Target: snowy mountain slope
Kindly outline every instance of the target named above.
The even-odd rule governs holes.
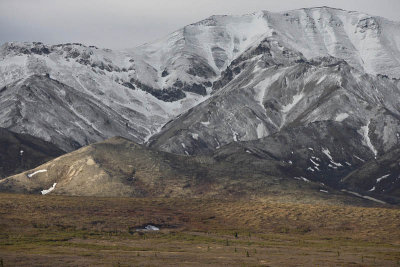
[[[262,180],[266,177],[279,177],[296,185],[311,182],[326,193],[326,187],[349,190],[366,197],[399,198],[396,184],[388,194],[383,187],[370,192],[358,184],[360,175],[375,160],[380,161],[398,148],[400,135],[400,23],[360,13],[323,7],[276,13],[264,11],[241,16],[215,16],[187,26],[155,42],[122,51],[115,51],[77,44],[45,45],[41,43],[6,43],[0,49],[0,126],[21,133],[28,133],[53,143],[67,151],[114,136],[121,136],[139,143],[146,142],[152,148],[183,155],[208,155],[206,162],[215,164],[216,177],[237,165],[227,178],[244,178],[234,174],[242,170],[247,175],[257,168],[257,182],[276,185],[275,180]],[[390,164],[391,174],[389,181],[393,182],[399,174],[394,161]],[[126,172],[121,179],[124,186]],[[370,186],[372,178],[365,179]]]
[[[204,97],[191,93],[187,93],[185,99],[172,102],[163,101],[157,98],[143,90],[137,89],[130,83],[122,82],[123,77],[129,81],[129,71],[116,65],[118,62],[121,67],[126,58],[120,53],[79,45],[48,46],[38,43],[15,43],[2,45],[0,54],[2,58],[0,62],[0,92],[2,104],[0,125],[22,133],[29,133],[46,140],[55,143],[67,152],[94,141],[99,141],[116,135],[125,136],[142,143],[162,125],[172,117],[193,106]],[[66,95],[77,101],[89,102],[97,110],[98,105],[102,107],[101,115],[92,112],[77,111],[73,105],[79,105],[66,97]],[[20,86],[34,87],[38,90],[34,92],[45,96],[36,95],[35,102],[28,100],[30,96]],[[63,112],[52,114],[43,119],[41,113],[37,114],[31,112],[46,107],[43,112],[66,108]],[[107,127],[98,127],[104,120],[123,125],[110,131]],[[17,118],[8,108],[15,109],[19,105],[27,106],[22,115]],[[104,64],[110,58],[114,59],[108,65]],[[68,114],[74,114],[75,119],[70,118]],[[49,95],[58,99],[47,99]],[[119,117],[118,122],[114,122],[115,117]],[[66,135],[70,141],[65,142]],[[83,107],[87,105],[81,103]]]
[[[282,75],[290,75],[290,71],[302,73],[295,64],[306,61],[311,62],[317,57],[342,59],[361,73],[388,75],[387,84],[393,78],[400,78],[400,28],[399,23],[360,13],[323,7],[276,13],[264,11],[241,16],[215,16],[187,26],[157,41],[132,49],[116,51],[78,44],[45,45],[41,43],[6,43],[0,49],[0,89],[35,75],[48,75],[53,79],[90,98],[98,105],[106,105],[122,119],[129,127],[115,131],[98,133],[94,138],[84,134],[76,124],[74,132],[82,132],[73,141],[80,145],[116,134],[142,142],[157,132],[162,125],[208,98],[211,92],[221,88],[221,97],[235,98],[236,91],[224,88],[236,76],[244,76],[241,69],[246,70],[249,76],[241,81],[262,87],[261,79],[267,84],[279,74],[271,69],[265,70],[265,66],[277,66]],[[246,132],[237,133],[232,129],[228,129],[229,134],[224,131],[221,135],[229,135],[230,139],[215,141],[214,148],[233,139],[247,140],[256,139],[277,131],[300,115],[290,111],[293,106],[288,99],[280,103],[292,114],[280,114],[276,117],[264,114],[266,108],[255,104],[251,110],[245,108],[251,103],[242,103],[244,117],[250,118]],[[47,132],[53,126],[48,121],[45,126],[38,124],[35,130],[33,123],[28,127],[21,125],[12,129],[22,131],[28,129],[41,138],[59,143],[64,137]],[[12,120],[4,110],[0,126],[12,127],[8,121]],[[320,75],[328,75],[332,81],[339,78],[321,71],[308,79],[315,79]],[[258,98],[251,100],[259,103],[262,92],[255,87],[249,94],[256,93]],[[91,113],[81,114],[83,120],[94,121]],[[302,102],[302,94],[296,94],[293,100]],[[334,114],[343,120],[348,112]],[[70,151],[76,147],[69,144],[62,147]],[[64,126],[63,117],[55,118],[59,124]],[[258,119],[254,119],[251,112],[256,112]],[[89,122],[90,131],[97,131]],[[363,117],[362,123],[365,127],[368,123]],[[254,68],[240,64],[253,64]],[[321,118],[309,118],[309,122]],[[218,118],[228,118],[226,114]],[[290,69],[281,68],[282,64]],[[382,100],[386,101],[387,95]]]
[[[325,7],[320,8],[312,8],[290,11],[277,14],[273,13],[265,13],[266,18],[281,40],[291,47],[300,52],[308,59],[315,57],[326,56],[331,56],[346,60],[352,66],[371,74],[385,74],[391,77],[400,78],[400,22],[394,22],[386,19],[357,12],[353,12]]]
[[[208,153],[231,142],[255,140],[297,125],[305,125],[318,121],[346,121],[351,123],[363,141],[373,154],[384,153],[397,144],[399,128],[400,91],[392,79],[364,74],[350,66],[344,61],[333,58],[318,58],[308,62],[299,54],[294,51],[279,49],[281,44],[272,38],[266,38],[258,47],[250,49],[232,63],[219,81],[214,83],[218,88],[221,83],[222,88],[216,90],[212,97],[163,127],[161,133],[152,137],[150,145],[166,151],[182,154],[191,154]],[[229,82],[224,81],[230,76]]]
[[[200,84],[206,84],[218,77],[221,71],[227,67],[231,61],[252,45],[258,42],[262,36],[271,34],[266,21],[262,17],[261,13],[257,15],[252,14],[240,16],[212,16],[202,21],[187,26],[153,43],[143,45],[130,51],[153,67],[160,74],[165,71],[165,76],[158,80],[156,86],[163,88],[173,87],[177,80],[189,84],[197,83]]]
[[[380,75],[376,76],[367,74],[349,65],[346,61],[332,57],[316,58],[309,61],[296,51],[284,49],[274,37],[268,37],[257,46],[249,49],[234,61],[214,84],[214,93],[210,98],[164,126],[161,132],[150,139],[150,146],[173,153],[190,155],[203,154],[213,154],[218,160],[226,160],[242,166],[252,165],[259,166],[264,165],[266,160],[272,160],[283,163],[279,166],[282,176],[308,181],[319,182],[339,190],[348,188],[341,179],[367,162],[383,155],[399,145],[400,127],[400,93],[397,80]],[[388,192],[366,192],[362,188],[350,189],[366,197],[376,197],[397,203],[400,196],[394,190],[390,197]]]
[[[124,133],[132,139],[136,139],[143,131],[140,124],[143,124],[146,120],[145,116],[121,109],[117,112],[106,105],[93,100],[91,96],[78,92],[74,89],[46,76],[38,75],[33,75],[28,78],[7,86],[1,92],[0,104],[2,107],[0,115],[2,126],[17,132],[25,132],[33,135],[42,137],[45,141],[51,141],[66,150],[75,149],[83,145],[103,139],[110,135],[115,135],[120,133]],[[129,125],[130,121],[124,117],[135,116],[135,124]]]
[[[247,49],[258,44],[264,38],[273,36],[285,47],[302,53],[307,59],[330,56],[346,60],[352,66],[362,71],[372,74],[383,74],[400,79],[400,23],[365,14],[324,7],[318,8],[302,9],[278,13],[264,11],[241,16],[213,16],[205,20],[189,25],[154,43],[146,44],[131,51],[145,62],[154,67],[160,77],[164,71],[167,76],[159,79],[154,83],[146,81],[154,86],[165,87],[171,87],[177,79],[183,82],[200,84],[214,79],[236,58]],[[192,76],[194,68],[196,74]]]

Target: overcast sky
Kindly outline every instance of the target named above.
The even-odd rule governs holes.
[[[326,6],[359,11],[388,18],[392,20],[400,21],[400,0],[142,0],[6,0],[0,0],[0,44],[9,41],[40,41],[45,43],[54,44],[69,42],[76,42],[114,49],[134,47],[159,38],[186,25],[203,19],[216,14],[244,14],[262,10],[275,11],[283,11],[305,7]]]

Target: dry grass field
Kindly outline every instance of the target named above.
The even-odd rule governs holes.
[[[205,266],[219,266],[223,265],[240,266],[400,266],[400,209],[393,207],[376,207],[372,208],[349,206],[339,206],[324,204],[302,204],[292,203],[278,198],[245,200],[181,199],[172,198],[152,199],[76,197],[0,194],[0,266]],[[159,226],[161,230],[156,232],[139,232],[135,229],[148,224]]]

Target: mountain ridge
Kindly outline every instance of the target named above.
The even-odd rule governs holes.
[[[285,170],[273,174],[327,184],[337,189],[349,189],[355,182],[342,182],[344,177],[362,167],[360,162],[382,158],[399,146],[400,128],[400,23],[361,13],[322,7],[279,12],[262,11],[240,16],[214,16],[186,26],[154,42],[132,49],[116,51],[78,44],[45,45],[41,43],[8,43],[0,47],[0,104],[4,107],[0,111],[0,126],[22,133],[29,133],[54,143],[67,152],[116,136],[122,136],[155,149],[174,154],[200,156],[216,155],[239,162],[249,162],[249,158],[256,157],[256,165],[271,161],[271,170]],[[381,189],[397,197],[397,182]],[[397,169],[392,167],[391,179],[397,175]],[[369,193],[361,187],[359,193]],[[373,193],[384,195],[383,191]]]

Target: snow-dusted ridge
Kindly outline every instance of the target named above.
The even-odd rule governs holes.
[[[239,75],[236,69],[229,69],[235,61],[253,65],[253,79],[249,79],[246,86],[253,86],[258,102],[262,108],[269,93],[266,89],[293,69],[289,63],[325,58],[334,58],[343,60],[362,73],[386,75],[390,78],[400,78],[400,24],[375,16],[325,7],[318,7],[276,13],[264,11],[238,16],[212,16],[199,22],[188,25],[156,41],[135,48],[117,51],[78,44],[47,45],[40,43],[6,43],[0,47],[0,93],[8,108],[0,110],[0,126],[19,132],[26,132],[55,143],[67,150],[116,135],[124,136],[138,142],[145,142],[158,132],[164,124],[209,98],[216,83],[224,87]],[[72,115],[66,121],[56,116],[46,115],[39,121],[30,121],[34,101],[43,101],[45,92],[34,100],[23,93],[32,81],[27,78],[33,75],[46,75],[53,81],[69,86],[68,90],[60,88],[56,93],[60,99],[68,99],[73,95],[80,98],[86,97],[85,103],[78,106],[67,102],[65,109]],[[279,120],[263,116],[245,134],[231,128],[231,140],[249,140],[267,136],[292,121],[298,108],[304,106],[308,101],[301,90],[294,94],[290,93],[280,102],[281,108],[285,112]],[[320,70],[322,75],[316,74],[307,78],[315,80],[316,86],[324,86],[341,80]],[[269,65],[288,65],[275,72],[266,73],[262,63],[269,50],[271,54],[267,61]],[[349,120],[344,114],[334,118],[339,122]],[[99,106],[105,117],[98,117],[99,110],[93,111],[95,106]],[[104,127],[110,120],[116,122],[110,127]],[[91,110],[86,109],[90,100],[93,104]],[[257,80],[263,76],[264,84]],[[53,109],[50,102],[46,109]],[[66,139],[75,145],[66,144]],[[225,87],[223,92],[230,93]],[[88,135],[83,132],[94,133]]]

